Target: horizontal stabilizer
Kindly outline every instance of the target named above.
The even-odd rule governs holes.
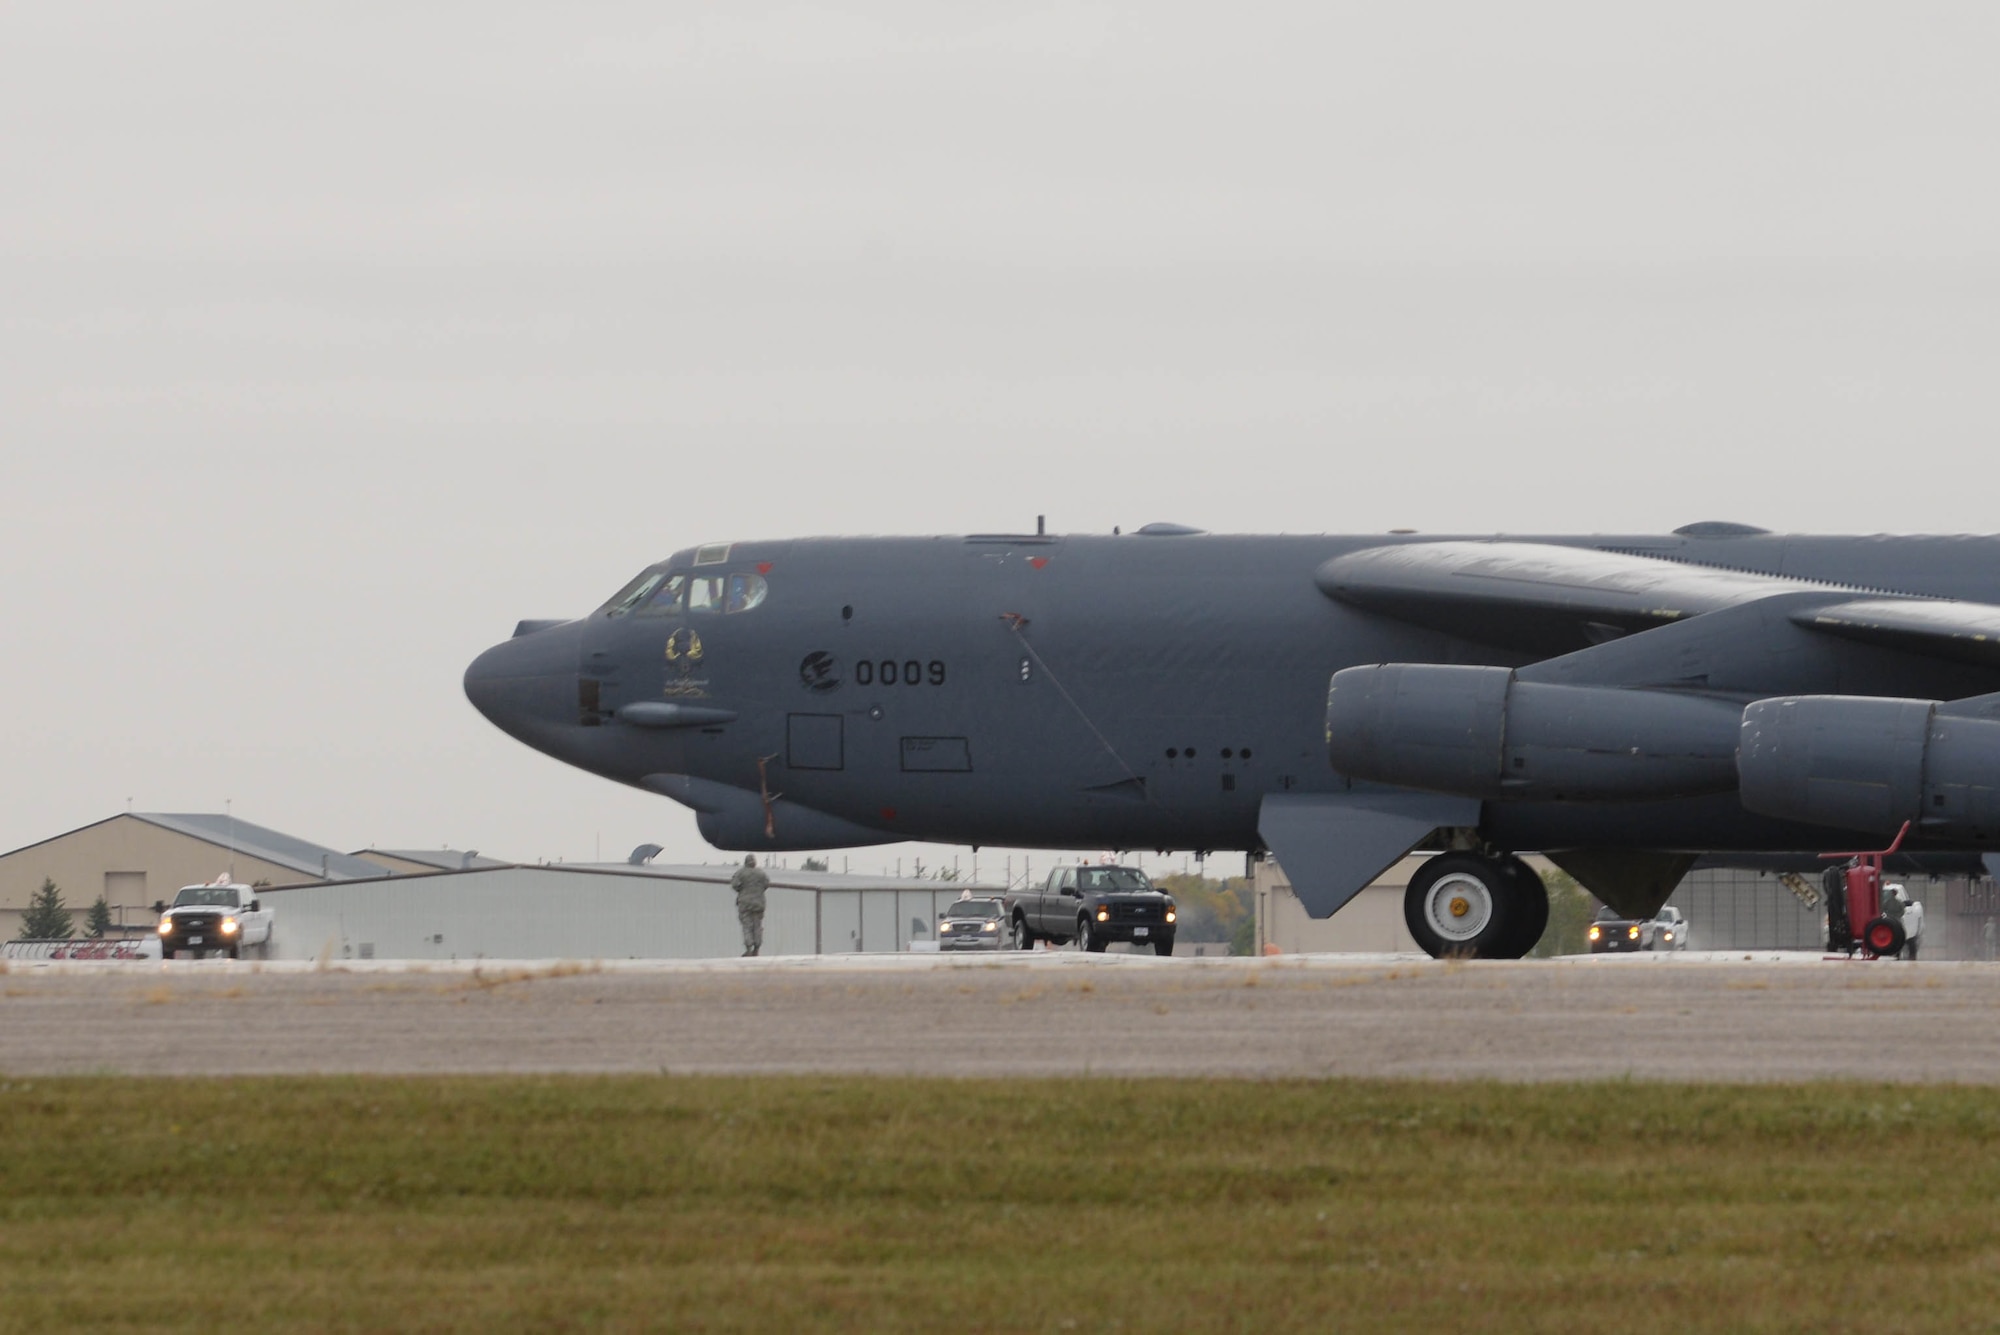
[[[1474,827],[1480,819],[1480,804],[1476,800],[1404,791],[1388,791],[1328,794],[1275,794],[1264,797],[1259,813],[1259,833],[1284,870],[1296,896],[1312,918],[1328,918],[1389,867],[1440,827]]]

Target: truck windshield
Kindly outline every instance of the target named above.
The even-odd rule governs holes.
[[[1106,868],[1086,868],[1078,870],[1078,887],[1085,891],[1142,892],[1152,890],[1151,886],[1144,874],[1134,869],[1118,867]]]
[[[990,899],[972,899],[952,902],[946,912],[946,916],[954,918],[995,918],[1000,916],[1001,908],[999,901]]]
[[[237,906],[237,891],[232,887],[193,886],[181,889],[177,894],[173,906],[210,906],[233,907]]]

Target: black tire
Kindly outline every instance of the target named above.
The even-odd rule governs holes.
[[[1527,947],[1516,947],[1516,937],[1533,905],[1533,896],[1516,879],[1507,863],[1470,853],[1452,852],[1429,858],[1411,879],[1405,895],[1405,922],[1417,944],[1434,958],[1446,957],[1492,959],[1518,958]]]
[[[1862,941],[1876,956],[1893,956],[1902,950],[1907,940],[1902,925],[1891,918],[1877,916],[1863,928]]]
[[[236,944],[232,944],[227,949],[227,958],[234,960],[240,958],[240,953],[241,947]]]
[[[1076,941],[1079,948],[1090,953],[1102,953],[1107,949],[1108,941],[1091,930],[1091,920],[1086,916],[1080,916]]]
[[[1522,859],[1510,856],[1503,861],[1515,881],[1517,893],[1515,934],[1508,944],[1511,953],[1496,958],[1523,958],[1534,948],[1546,931],[1549,915],[1549,903],[1545,886],[1537,872]]]
[[[1153,944],[1156,955],[1163,957],[1170,957],[1174,951],[1175,941],[1173,936],[1169,935],[1155,939]]]
[[[1033,930],[1027,926],[1024,915],[1016,914],[1011,921],[1011,931],[1014,949],[1031,952],[1037,939]]]

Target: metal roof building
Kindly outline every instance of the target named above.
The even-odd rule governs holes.
[[[504,860],[482,856],[476,850],[436,849],[383,849],[369,848],[356,851],[352,856],[376,863],[396,873],[419,874],[444,870],[489,869],[510,865]]]
[[[586,960],[733,957],[742,951],[730,880],[735,866],[661,866],[624,864],[506,866],[275,888],[262,896],[274,912],[272,958],[341,960],[354,959],[555,959]],[[937,916],[968,887],[987,894],[998,891],[953,883],[772,870],[764,928],[764,955],[896,952],[934,942]]]
[[[389,867],[220,813],[123,813],[0,855],[0,934],[14,936],[29,899],[47,879],[56,882],[68,907],[79,916],[101,893],[112,911],[113,923],[148,929],[155,920],[150,905],[184,885],[206,882],[228,872],[243,882],[277,884],[310,878],[342,880],[390,876]]]

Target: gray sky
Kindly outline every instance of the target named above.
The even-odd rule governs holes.
[[[1991,530],[2000,351],[2000,8],[1967,4],[1310,4],[278,5],[13,5],[0,10],[0,520],[7,653],[0,655],[1,849],[122,809],[220,809],[339,846],[456,844],[521,858],[613,856],[650,839],[682,858],[710,856],[684,811],[539,758],[479,720],[458,691],[463,664],[520,618],[585,612],[647,561],[704,538],[1019,528],[1043,512],[1064,532],[1169,519],[1238,531],[1656,530],[1707,517],[1818,531]]]

